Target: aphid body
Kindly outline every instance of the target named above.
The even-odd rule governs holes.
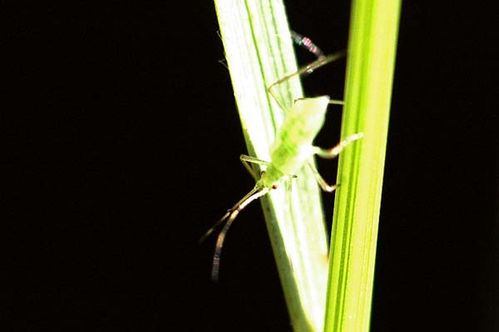
[[[323,190],[330,192],[336,189],[336,185],[329,185],[321,176],[311,161],[314,154],[327,159],[334,158],[348,145],[354,141],[360,139],[363,135],[359,133],[348,136],[331,149],[324,149],[313,145],[313,141],[325,123],[326,112],[329,104],[342,104],[342,102],[330,100],[329,96],[318,96],[320,97],[296,99],[290,110],[286,110],[284,120],[276,135],[275,140],[270,149],[270,161],[265,161],[246,155],[241,155],[240,158],[243,164],[256,181],[255,187],[240,200],[211,228],[205,234],[201,239],[201,242],[207,237],[221,224],[226,221],[217,239],[212,268],[212,279],[217,281],[219,268],[221,252],[226,233],[241,210],[253,201],[267,194],[270,190],[277,189],[280,182],[295,176],[302,167],[309,166],[315,176],[318,183]],[[317,60],[295,72],[282,78],[268,87],[267,91],[276,101],[283,110],[284,108],[272,91],[272,88],[294,76],[309,73],[319,67],[343,56],[345,52],[340,52],[329,56],[320,56]],[[251,163],[265,166],[261,174]],[[310,49],[309,42],[306,46]],[[302,37],[296,34],[297,38]]]
[[[265,195],[272,189],[277,189],[280,182],[294,176],[306,163],[310,166],[318,182],[322,189],[329,192],[333,191],[336,187],[327,184],[310,161],[314,154],[327,158],[334,158],[350,143],[362,137],[362,133],[352,134],[331,149],[323,149],[313,145],[313,141],[324,125],[327,108],[331,100],[327,95],[311,98],[304,98],[296,100],[291,110],[287,112],[283,123],[278,132],[275,140],[270,149],[270,162],[263,161],[246,155],[241,155],[241,161],[256,181],[255,187],[237,203],[203,236],[202,240],[211,234],[216,227],[226,220],[227,221],[220,233],[217,240],[212,269],[212,279],[217,281],[219,268],[221,251],[226,233],[239,213],[243,209],[251,202]],[[267,166],[258,178],[256,170],[248,164],[253,163]]]

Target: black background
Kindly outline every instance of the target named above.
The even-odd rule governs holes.
[[[153,1],[50,2],[0,1],[1,22],[2,118],[2,184],[1,261],[0,323],[14,331],[290,331],[289,321],[259,205],[248,207],[231,231],[225,245],[220,282],[213,284],[209,278],[214,239],[199,247],[198,237],[253,185],[237,158],[245,149],[227,70],[218,61],[224,58],[212,1],[171,2]],[[492,8],[480,3],[403,2],[379,237],[371,331],[498,331],[498,301],[497,194],[497,77]],[[349,5],[348,1],[292,1],[286,6],[293,29],[312,38],[327,53],[346,48],[348,36]],[[337,98],[342,96],[344,60],[304,79],[308,95],[328,94]],[[338,134],[340,111],[334,110],[328,122],[327,132]],[[335,161],[320,165],[327,178],[334,179]],[[300,62],[305,63],[313,58],[299,49]],[[320,140],[322,145],[333,145],[330,133]]]

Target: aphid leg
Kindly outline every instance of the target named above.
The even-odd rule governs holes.
[[[346,52],[345,51],[341,51],[327,56],[324,56],[309,64],[301,68],[295,72],[287,75],[273,83],[267,88],[268,93],[272,96],[282,110],[286,112],[286,108],[282,105],[284,105],[279,99],[272,89],[278,85],[286,81],[295,76],[301,75],[306,73],[310,73],[322,66],[339,59],[345,56]]]
[[[314,153],[319,156],[323,158],[330,159],[337,157],[344,148],[355,141],[362,138],[363,137],[363,133],[357,133],[346,137],[345,139],[341,141],[335,146],[329,149],[325,149],[318,147],[314,146]]]
[[[218,63],[225,67],[228,71],[229,70],[228,63],[227,65],[227,60],[225,59],[222,59],[218,60]]]
[[[270,166],[270,162],[265,161],[246,155],[240,155],[240,159],[244,166],[248,171],[253,178],[257,181],[259,180],[259,174],[258,170],[254,167],[251,165],[255,164],[268,166],[269,164]]]
[[[240,159],[250,163],[262,165],[269,166],[271,163],[267,161],[262,160],[255,157],[250,156],[242,154],[241,156],[240,154]]]
[[[338,186],[337,184],[333,185],[328,184],[325,179],[321,176],[319,172],[315,166],[312,162],[308,162],[307,164],[313,173],[315,177],[317,182],[321,188],[323,190],[327,192],[333,192]]]
[[[345,103],[343,102],[345,101],[339,100],[330,99],[329,104],[338,105],[342,105],[343,107]]]
[[[344,148],[353,142],[363,137],[363,133],[358,133],[349,136],[332,148],[328,149],[324,149],[319,147],[314,147],[315,153],[319,156],[324,158],[331,159],[337,157],[341,152]],[[315,166],[312,162],[308,162],[307,164],[312,171],[319,185],[324,191],[329,192],[333,192],[338,186],[337,184],[333,185],[328,184],[320,174]]]

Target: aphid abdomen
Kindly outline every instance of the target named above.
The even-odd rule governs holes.
[[[330,100],[328,96],[322,96],[320,97],[300,99],[296,100],[291,110],[287,113],[284,121],[280,129],[274,146],[282,142],[291,144],[302,145],[306,144],[311,145],[313,141],[323,126],[325,121],[325,117],[329,101]]]

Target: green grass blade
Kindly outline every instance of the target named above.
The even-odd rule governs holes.
[[[266,88],[282,77],[297,70],[291,38],[282,0],[215,0],[216,9],[226,56],[245,138],[247,143],[249,154],[263,160],[269,160],[269,149],[274,140],[274,135],[282,120],[284,115],[267,93]],[[292,183],[290,191],[283,186],[262,200],[267,226],[294,331],[321,331],[323,327],[326,289],[328,248],[319,190],[311,172],[305,168]],[[294,99],[302,97],[301,85],[298,78],[293,78],[278,86],[277,93],[288,108],[292,105]]]
[[[401,0],[353,0],[348,54],[344,113],[342,123],[342,137],[358,132],[364,132],[364,138],[344,151],[340,157],[338,178],[337,182],[341,185],[335,196],[335,208],[333,220],[325,331],[341,332],[346,331],[369,331],[378,224],[387,136],[399,16]]]

